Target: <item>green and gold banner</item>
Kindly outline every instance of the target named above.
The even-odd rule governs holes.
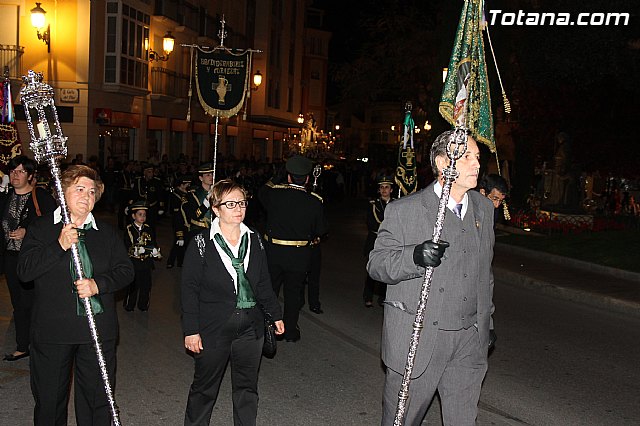
[[[199,100],[205,112],[213,116],[222,117],[230,117],[236,114],[243,106],[248,85],[250,69],[251,52],[247,51],[238,55],[226,49],[222,48],[209,52],[197,51],[196,60],[196,85]]]
[[[416,191],[417,187],[416,167],[415,154],[413,140],[413,136],[415,124],[411,114],[410,104],[406,109],[405,113],[405,117],[403,125],[403,134],[402,141],[399,148],[398,161],[396,171],[395,182],[399,187],[403,195],[407,195]]]
[[[466,126],[476,140],[488,146],[491,152],[496,152],[493,122],[482,31],[484,24],[482,18],[484,0],[465,0],[458,27],[439,108],[441,115],[453,126]]]

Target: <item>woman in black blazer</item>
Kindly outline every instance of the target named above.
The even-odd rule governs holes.
[[[243,224],[247,205],[246,192],[241,186],[230,180],[223,180],[216,183],[210,192],[209,201],[216,218],[212,221],[211,228],[198,233],[188,246],[183,265],[182,280],[182,322],[185,348],[194,354],[195,372],[188,398],[184,425],[208,425],[227,364],[231,360],[233,412],[235,425],[255,425],[258,401],[257,385],[264,335],[264,318],[259,304],[275,319],[276,335],[285,332],[281,309],[271,285],[265,251],[259,235]]]
[[[34,281],[35,297],[32,320],[30,371],[32,392],[35,401],[34,425],[67,425],[67,408],[72,376],[74,383],[76,421],[78,425],[108,426],[112,424],[110,408],[83,304],[80,299],[90,297],[96,326],[98,330],[110,383],[114,389],[118,327],[114,293],[133,281],[134,271],[119,234],[108,224],[94,217],[91,211],[105,189],[95,170],[83,165],[75,165],[68,168],[61,176],[62,188],[72,223],[63,226],[60,208],[33,221],[22,245],[17,266],[18,277],[24,281]],[[85,278],[81,279],[72,276],[71,246],[78,243]]]

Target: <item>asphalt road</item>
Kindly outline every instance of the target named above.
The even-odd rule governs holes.
[[[503,282],[497,282],[495,291],[497,346],[490,359],[489,371],[482,392],[478,425],[640,425],[640,369],[636,366],[640,355],[640,321],[546,296]],[[383,373],[378,356],[382,308],[364,309],[361,298],[364,270],[362,247],[365,231],[363,223],[364,201],[349,200],[339,206],[329,206],[332,229],[330,239],[323,244],[322,301],[325,314],[316,315],[303,308],[301,319],[302,340],[296,343],[281,342],[275,360],[264,359],[261,367],[258,425],[379,425]],[[181,425],[193,368],[192,360],[184,351],[180,329],[178,300],[179,268],[166,270],[163,262],[154,273],[151,307],[147,313],[119,311],[121,333],[118,355],[116,394],[123,425]],[[27,425],[32,423],[32,400],[29,388],[28,360],[0,364],[0,425]],[[0,347],[6,352],[13,350],[13,328],[9,321],[11,313],[6,286],[0,286]],[[231,425],[230,383],[227,376],[223,384],[211,424]],[[427,416],[425,424],[441,425],[437,398]],[[167,223],[161,223],[160,238],[164,254],[168,254],[169,237]],[[70,420],[74,416],[71,403]]]

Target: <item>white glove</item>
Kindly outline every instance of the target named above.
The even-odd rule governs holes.
[[[210,203],[208,199],[208,198],[209,197],[205,198],[202,204],[208,209],[210,208]]]
[[[0,185],[0,192],[7,192],[10,180],[9,176],[6,174],[4,175],[3,176]]]
[[[145,248],[143,247],[138,247],[138,253],[136,254],[141,255],[145,253]]]
[[[152,251],[152,256],[154,257],[158,257],[159,255],[159,250],[156,248],[155,247]]]
[[[182,247],[184,246],[184,240],[180,239],[182,240],[177,240],[176,243],[177,246]]]
[[[159,216],[162,216],[164,214],[164,210],[159,210],[158,213]]]

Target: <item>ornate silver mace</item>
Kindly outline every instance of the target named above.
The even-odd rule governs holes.
[[[314,176],[313,188],[314,193],[317,189],[317,181],[322,171],[322,167],[320,164],[316,164],[313,169],[312,175]]]
[[[66,142],[68,138],[63,135],[54,102],[54,91],[52,87],[42,81],[44,76],[29,69],[28,75],[22,77],[24,86],[21,90],[21,98],[24,108],[31,139],[30,146],[38,163],[46,163],[49,167],[61,209],[64,225],[71,223],[71,219],[62,189],[61,172],[59,165],[60,160],[67,156],[67,149]],[[110,407],[112,419],[115,426],[120,426],[119,413],[113,394],[107,371],[104,357],[89,298],[81,298],[85,310],[105,390]],[[80,279],[85,278],[77,246],[74,243],[71,247],[72,258],[76,276]]]
[[[433,267],[426,267],[420,294],[420,299],[413,325],[413,329],[402,383],[398,396],[398,402],[395,415],[394,426],[402,426],[406,409],[406,404],[409,394],[409,386],[425,315],[426,307],[431,286]],[[439,242],[442,233],[451,187],[459,173],[456,169],[456,161],[462,157],[467,149],[467,129],[463,127],[456,127],[447,144],[447,155],[450,160],[449,166],[443,170],[444,184],[439,202],[436,220],[434,226],[432,241]]]

